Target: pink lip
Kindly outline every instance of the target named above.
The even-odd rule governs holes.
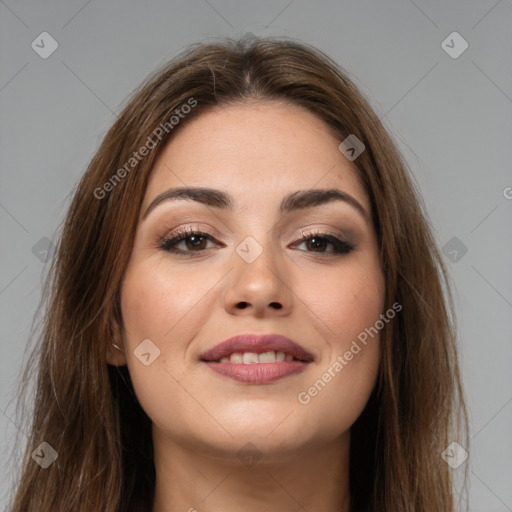
[[[221,363],[219,362],[207,362],[207,365],[216,372],[222,375],[244,383],[259,384],[269,383],[290,375],[301,372],[306,368],[309,363],[296,360],[291,361],[287,361],[271,363],[238,364],[230,362]]]
[[[222,357],[229,356],[233,353],[238,352],[247,352],[262,353],[268,351],[280,351],[293,356],[293,357],[302,361],[309,362],[313,360],[313,356],[299,345],[284,336],[273,334],[262,335],[258,334],[244,334],[229,338],[201,355],[201,359],[205,361],[219,361]]]
[[[220,374],[241,382],[262,384],[274,381],[290,375],[302,372],[313,359],[313,356],[299,345],[284,336],[271,334],[264,335],[252,334],[247,334],[232,337],[228,339],[202,354],[201,358],[211,369]],[[227,357],[236,352],[241,353],[245,352],[262,353],[268,351],[283,352],[296,358],[292,361],[286,361],[271,363],[240,364],[229,362],[220,363],[221,357]]]

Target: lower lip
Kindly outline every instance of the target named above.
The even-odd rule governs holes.
[[[269,383],[291,375],[303,372],[309,363],[297,360],[295,361],[288,361],[269,363],[240,364],[229,362],[219,363],[221,362],[207,362],[206,364],[214,371],[222,375],[240,382],[255,384],[260,384]]]

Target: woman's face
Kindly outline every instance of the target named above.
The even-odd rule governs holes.
[[[383,312],[385,286],[368,198],[352,163],[337,149],[340,143],[317,117],[303,109],[275,102],[255,102],[208,111],[179,128],[154,165],[144,200],[133,250],[122,284],[121,305],[124,323],[120,340],[126,352],[113,351],[108,356],[110,364],[127,364],[139,402],[153,422],[153,435],[163,442],[205,449],[212,453],[236,454],[247,442],[253,443],[261,453],[283,454],[298,448],[335,442],[350,428],[365,406],[375,382],[379,360],[379,335],[367,336],[363,345],[361,333],[375,325]],[[292,352],[286,345],[257,344],[252,351],[246,347],[228,347],[227,351],[246,355],[224,355],[222,361],[204,361],[204,354],[230,337],[245,334],[276,334],[294,341],[309,355],[290,362],[277,352]],[[184,188],[209,189],[191,198],[162,199],[161,194]],[[340,191],[339,199],[332,193],[329,200],[315,191]],[[185,234],[188,238],[172,242],[176,234]]]

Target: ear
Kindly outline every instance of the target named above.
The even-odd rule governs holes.
[[[114,366],[121,366],[126,365],[127,361],[123,339],[121,332],[121,329],[117,321],[114,318],[112,321],[112,326],[113,336],[111,340],[110,339],[106,348],[106,359],[108,363]],[[113,345],[117,345],[118,349]]]

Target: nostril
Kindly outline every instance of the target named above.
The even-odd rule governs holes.
[[[277,302],[272,302],[268,305],[271,307],[275,309],[281,309],[283,308],[282,304],[281,304]],[[249,306],[249,303],[244,301],[238,303],[237,306],[238,309],[244,309]]]

